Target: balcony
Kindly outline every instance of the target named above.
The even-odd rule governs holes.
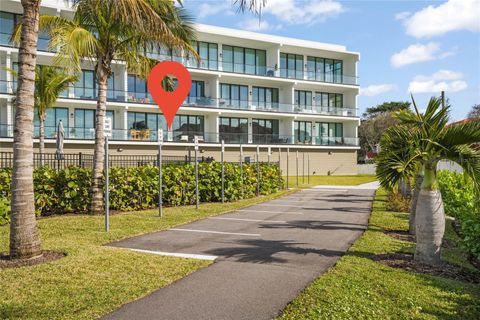
[[[300,145],[348,147],[358,147],[358,138],[350,137],[325,137],[311,136],[299,138],[298,136],[273,134],[223,133],[174,130],[164,133],[164,141],[174,143],[193,143],[195,136],[199,136],[202,143],[220,143],[222,139],[228,144],[263,145],[267,144],[280,145]],[[151,130],[147,128],[142,130],[128,129],[113,129],[110,141],[115,141],[158,142],[157,130]],[[95,136],[95,132],[94,128],[66,127],[64,129],[66,140],[77,140],[94,141]],[[13,125],[0,124],[0,138],[13,138]],[[56,139],[56,127],[47,127],[45,129],[45,139]],[[38,138],[39,127],[34,127],[34,138]]]

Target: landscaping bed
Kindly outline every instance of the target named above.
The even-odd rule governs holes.
[[[461,245],[461,240],[454,231],[450,223],[447,223],[446,234],[447,246],[443,248],[442,257],[447,265],[453,265],[455,270],[448,269],[454,279],[436,275],[422,274],[401,269],[399,264],[407,267],[414,251],[414,243],[397,239],[387,234],[391,232],[403,234],[408,230],[408,215],[404,213],[390,212],[385,210],[387,198],[386,192],[380,188],[377,192],[368,229],[364,234],[337,263],[338,264],[316,280],[288,305],[278,319],[432,319],[480,319],[480,286],[477,282],[480,273],[468,260],[468,254]],[[392,267],[378,261],[378,257],[388,258],[392,261],[397,261],[397,265]]]

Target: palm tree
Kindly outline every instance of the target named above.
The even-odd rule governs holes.
[[[34,107],[35,74],[38,34],[40,0],[22,0],[23,13],[21,22],[23,26],[20,36],[19,49],[18,83],[15,102],[16,109],[14,127],[13,161],[11,213],[10,234],[10,257],[20,259],[41,256],[41,241],[36,226],[33,180],[33,129]]]
[[[126,61],[128,70],[142,77],[147,78],[149,72],[158,61],[147,57],[145,53],[160,50],[162,46],[175,50],[185,50],[199,58],[189,41],[194,40],[194,30],[191,24],[191,19],[182,8],[175,6],[173,1],[139,0],[77,0],[74,5],[76,10],[72,20],[54,16],[41,16],[40,21],[41,29],[48,32],[51,37],[50,47],[59,49],[54,59],[56,64],[64,66],[69,70],[80,71],[80,59],[94,61],[95,66],[96,82],[98,87],[95,126],[95,143],[93,177],[91,193],[92,199],[90,209],[92,213],[98,214],[103,212],[103,198],[102,185],[104,149],[104,132],[103,128],[106,111],[107,87],[107,80],[112,72],[111,64],[114,59],[120,59]]]
[[[423,180],[419,189],[418,198],[415,210],[416,242],[415,260],[426,263],[433,264],[440,263],[441,244],[443,239],[445,224],[445,219],[442,199],[438,184],[436,172],[437,163],[441,160],[448,160],[456,162],[461,165],[467,175],[472,177],[477,193],[480,189],[480,151],[471,145],[480,140],[480,120],[452,124],[448,125],[450,106],[442,107],[442,100],[436,97],[431,98],[426,109],[425,113],[420,113],[412,96],[415,112],[400,111],[397,115],[403,126],[397,127],[405,139],[408,148],[400,146],[397,154],[398,158],[389,159],[387,155],[379,159],[380,167],[386,169],[377,171],[377,175],[383,179],[387,185],[394,183],[399,174],[395,174],[393,168],[400,168],[399,172],[405,171],[407,167],[417,167],[423,174]]]
[[[37,66],[36,72],[35,89],[35,108],[37,112],[39,120],[39,150],[41,163],[43,164],[43,157],[45,150],[44,143],[45,133],[45,129],[44,125],[46,117],[47,108],[53,107],[62,91],[68,88],[69,84],[76,82],[78,77],[67,74],[58,68],[44,65],[45,66]]]

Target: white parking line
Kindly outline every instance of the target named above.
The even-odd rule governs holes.
[[[213,261],[217,259],[218,257],[219,256],[207,255],[192,254],[184,253],[172,253],[168,252],[156,251],[137,249],[134,249],[128,248],[129,250],[137,252],[153,254],[164,256],[168,256],[186,258],[194,259],[207,260]]]
[[[208,219],[221,220],[228,220],[237,221],[256,222],[262,222],[279,223],[286,223],[286,221],[271,220],[267,220],[249,219],[233,218],[221,217],[211,217]]]
[[[281,214],[286,214],[297,215],[301,215],[305,213],[295,212],[284,212],[266,211],[262,210],[246,209],[239,209],[241,210],[236,210],[236,212],[247,212],[264,213]]]
[[[174,229],[169,229],[169,231],[177,231],[188,232],[207,233],[217,234],[232,235],[236,235],[247,236],[258,237],[262,236],[259,234],[239,233],[226,232],[214,231],[208,230],[188,229],[182,229],[176,228]]]

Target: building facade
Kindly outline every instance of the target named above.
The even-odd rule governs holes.
[[[187,67],[193,79],[190,92],[176,115],[171,130],[167,130],[165,121],[159,109],[148,92],[146,82],[133,74],[129,74],[123,61],[114,62],[112,75],[108,83],[107,117],[111,118],[113,130],[110,142],[111,154],[155,154],[157,149],[157,133],[159,128],[164,128],[164,154],[169,155],[185,155],[193,149],[194,135],[201,138],[201,155],[220,159],[220,142],[225,141],[226,161],[239,161],[241,145],[245,156],[253,159],[258,145],[260,149],[260,161],[267,161],[267,150],[271,150],[270,160],[280,161],[284,174],[287,170],[287,153],[290,175],[294,174],[297,167],[297,155],[301,173],[310,170],[310,174],[357,174],[356,160],[359,147],[357,131],[359,123],[356,101],[359,90],[357,75],[358,53],[348,51],[342,46],[262,34],[206,25],[197,25],[197,40],[193,44],[201,58],[200,62],[184,54],[166,49],[159,52],[147,52],[148,56],[162,60],[178,61]],[[46,150],[54,152],[56,127],[61,119],[65,129],[65,153],[93,153],[95,108],[97,91],[93,64],[85,61],[78,81],[62,94],[55,107],[47,110],[46,127]],[[20,0],[2,0],[0,11],[0,152],[12,151],[14,109],[12,101],[16,86],[16,79],[5,68],[17,69],[18,50],[9,43],[10,32],[22,13]],[[74,15],[68,0],[43,0],[41,13],[69,17]],[[39,36],[37,65],[51,65],[55,53],[48,50],[48,34]],[[38,135],[38,119],[35,119],[35,131]]]

